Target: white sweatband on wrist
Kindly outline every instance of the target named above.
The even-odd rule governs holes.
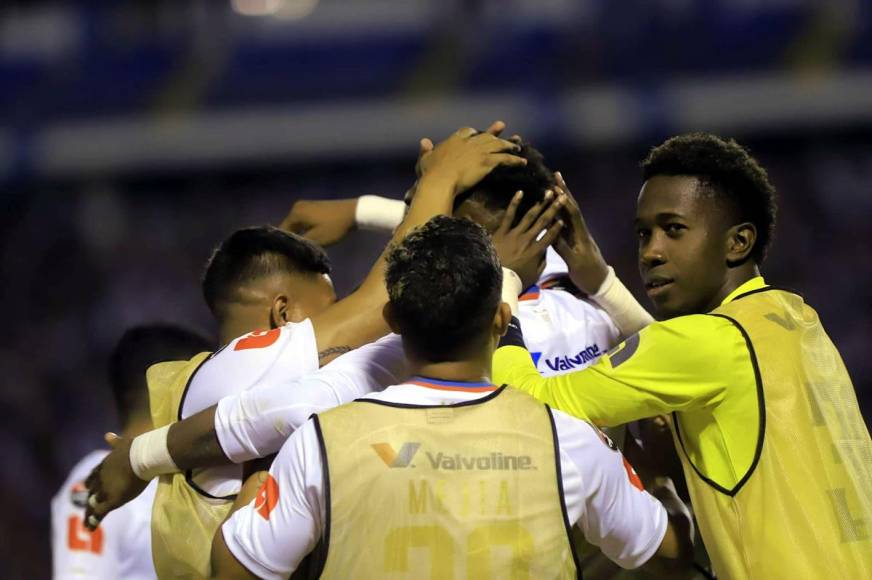
[[[589,297],[606,311],[615,323],[624,338],[630,336],[654,321],[653,317],[646,311],[616,275],[613,268],[609,265],[607,275],[597,292]]]
[[[373,195],[365,195],[358,198],[355,213],[355,222],[359,228],[386,231],[393,231],[403,220],[406,209],[405,203],[401,200],[395,200]]]
[[[519,302],[518,298],[523,290],[523,285],[521,279],[513,270],[503,267],[502,301],[509,305],[513,316],[517,316],[519,309]]]
[[[167,440],[170,424],[158,429],[147,432],[134,438],[130,448],[129,457],[132,469],[137,476],[144,481],[148,481],[160,475],[165,474],[179,472],[179,469],[168,452]]]

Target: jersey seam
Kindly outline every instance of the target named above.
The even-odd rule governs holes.
[[[754,373],[758,402],[758,436],[753,459],[751,464],[745,473],[733,487],[729,489],[717,483],[703,474],[690,457],[685,446],[681,432],[679,418],[676,411],[672,413],[677,437],[688,462],[696,474],[705,482],[721,493],[733,498],[748,481],[758,465],[762,452],[765,435],[766,420],[765,399],[760,371],[755,351],[749,336],[740,323],[731,317],[723,314],[708,313],[708,316],[718,317],[729,321],[740,331],[746,344]],[[768,287],[760,290],[767,290],[773,287]]]
[[[778,286],[766,286],[766,287],[754,289],[740,294],[734,297],[730,302],[755,294],[770,291],[781,291],[796,295],[804,299],[801,293],[789,288]],[[708,313],[715,316],[725,316],[723,315],[714,314]]]
[[[580,560],[576,551],[572,536],[571,527],[568,516],[568,511],[565,501],[562,476],[562,472],[559,441],[557,434],[557,430],[555,421],[551,407],[546,404],[544,406],[549,419],[549,422],[552,433],[553,449],[555,460],[555,472],[562,518],[564,524],[567,540],[576,570],[576,578],[582,578],[582,569]]]
[[[355,400],[356,403],[368,403],[398,408],[418,409],[441,408],[453,408],[477,405],[490,401],[503,392],[508,385],[504,384],[492,392],[483,397],[467,401],[445,405],[421,405],[405,403],[401,403],[368,398],[360,398]]]
[[[325,517],[323,528],[322,537],[323,548],[320,552],[318,560],[317,567],[310,576],[313,577],[320,577],[324,572],[329,555],[332,517],[332,506],[329,467],[327,456],[326,444],[321,427],[319,418],[316,413],[312,418],[314,427],[319,446],[320,457],[321,456]]]

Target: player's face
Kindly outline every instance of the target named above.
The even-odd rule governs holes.
[[[724,218],[715,199],[698,189],[699,182],[694,176],[653,176],[643,186],[638,198],[636,224],[639,243],[639,269],[648,295],[662,319],[682,315],[707,312],[717,307],[727,281],[727,229]]]

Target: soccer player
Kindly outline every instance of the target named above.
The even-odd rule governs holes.
[[[386,274],[389,302],[385,312],[392,328],[401,335],[406,356],[417,377],[315,417],[287,439],[255,501],[233,514],[213,543],[213,575],[220,578],[285,578],[320,541],[320,575],[327,578],[435,577],[501,578],[514,577],[550,578],[575,576],[579,568],[569,538],[569,527],[578,521],[588,538],[624,567],[637,567],[657,554],[671,559],[684,555],[689,547],[689,516],[667,486],[659,490],[673,514],[644,489],[617,449],[594,426],[560,413],[509,387],[493,385],[489,378],[493,353],[511,318],[510,306],[501,300],[502,271],[486,231],[470,221],[440,215],[409,235],[389,254]]]
[[[231,239],[215,253],[204,278],[204,294],[220,323],[224,338],[248,330],[256,331],[234,340],[210,358],[204,355],[186,363],[155,368],[149,377],[155,426],[161,428],[140,436],[132,443],[127,440],[116,440],[114,450],[89,479],[89,526],[95,526],[102,515],[136,496],[149,480],[164,473],[155,502],[155,562],[159,574],[182,573],[203,575],[208,557],[208,545],[218,524],[225,516],[242,482],[240,467],[226,466],[180,472],[173,457],[192,448],[186,444],[174,449],[169,425],[214,405],[224,396],[251,388],[260,381],[271,383],[293,379],[318,370],[319,362],[384,335],[388,330],[381,313],[387,298],[382,281],[382,258],[378,261],[360,288],[344,300],[331,305],[334,295],[326,273],[326,260],[321,250],[298,236],[263,227],[238,239]],[[454,196],[500,164],[524,164],[525,160],[510,153],[519,147],[494,135],[499,129],[483,133],[462,128],[430,152],[428,168],[422,177],[424,184],[423,198],[412,205],[404,224],[394,235],[399,240],[408,228],[425,221],[434,214],[450,211]],[[133,472],[137,477],[114,477],[119,467],[124,476]]]
[[[759,273],[775,228],[775,192],[763,168],[737,142],[706,134],[676,136],[652,150],[642,164],[644,183],[638,198],[636,225],[639,241],[639,268],[649,295],[663,321],[647,326],[588,369],[558,377],[541,378],[523,347],[505,346],[497,351],[494,362],[495,378],[512,384],[556,408],[605,426],[671,413],[675,444],[681,457],[701,533],[719,578],[871,578],[872,566],[872,443],[859,411],[851,381],[839,355],[812,308],[793,292],[768,285]]]
[[[623,285],[603,258],[560,174],[548,170],[540,151],[520,141],[521,149],[518,154],[528,160],[526,166],[501,166],[455,199],[454,216],[468,218],[483,226],[491,235],[502,265],[519,274],[523,291],[518,316],[524,330],[524,336],[538,371],[545,376],[554,376],[589,366],[622,338],[632,335],[653,320]],[[355,228],[392,230],[403,216],[403,204],[399,201],[368,195],[355,199],[321,201],[301,200],[295,203],[281,226],[323,243],[332,244],[342,239]],[[557,215],[565,218],[569,227],[545,235],[538,237]],[[560,256],[550,248],[554,242]],[[406,202],[414,197],[407,193]]]
[[[52,502],[52,534],[53,576],[57,580],[90,578],[112,580],[120,578],[135,580],[156,578],[151,556],[151,532],[150,527],[152,503],[157,485],[153,481],[139,497],[106,519],[101,529],[91,532],[84,527],[84,512],[87,496],[83,480],[108,452],[104,450],[94,450],[76,464]],[[209,341],[190,331],[176,326],[156,324],[131,328],[125,332],[113,350],[109,365],[109,378],[124,437],[134,437],[152,428],[145,371],[153,364],[164,361],[186,359],[213,348]]]

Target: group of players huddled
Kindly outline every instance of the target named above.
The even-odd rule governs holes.
[[[657,320],[636,301],[603,258],[562,175],[547,168],[541,154],[519,137],[502,138],[503,122],[482,131],[464,128],[437,144],[421,140],[414,187],[400,201],[377,197],[296,203],[280,226],[238,229],[218,246],[205,268],[202,293],[219,326],[220,349],[179,327],[140,327],[125,334],[112,357],[111,376],[124,431],[106,436],[112,451],[94,451],[78,464],[52,504],[55,578],[571,578],[617,578],[625,568],[661,578],[714,577],[725,579],[872,579],[872,446],[845,366],[814,312],[797,293],[765,283],[760,273],[775,225],[775,192],[763,168],[737,142],[702,133],[677,136],[654,148],[643,162],[636,216],[639,269]],[[330,278],[330,263],[323,249],[359,227],[393,231],[392,240],[355,291],[338,302]],[[683,502],[673,483],[668,451],[679,456],[690,503]]]

